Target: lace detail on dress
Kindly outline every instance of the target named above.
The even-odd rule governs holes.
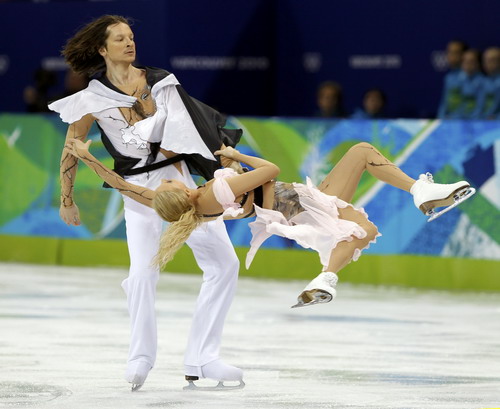
[[[255,206],[257,216],[255,221],[249,224],[252,234],[252,238],[246,260],[246,267],[249,267],[258,249],[267,238],[276,235],[294,240],[301,246],[305,248],[310,248],[318,252],[322,265],[327,268],[332,251],[340,241],[350,241],[354,238],[361,239],[367,236],[366,231],[359,225],[352,221],[340,218],[338,208],[342,209],[352,205],[334,196],[323,194],[307,177],[306,184],[295,183],[290,185],[285,183],[277,184],[275,192],[275,210],[265,209]],[[356,249],[353,255],[353,260],[356,261],[362,250]],[[363,209],[352,208],[367,217]],[[373,239],[370,243],[376,242]]]
[[[294,188],[293,184],[277,181],[274,188],[274,199],[273,210],[282,213],[286,220],[289,220],[296,215],[304,211],[303,207],[300,204],[299,196]]]

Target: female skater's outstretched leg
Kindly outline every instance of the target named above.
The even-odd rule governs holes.
[[[382,155],[374,146],[363,142],[355,145],[351,148],[346,153],[318,186],[319,190],[326,194],[337,197],[347,202],[351,202],[362,175],[364,171],[367,171],[376,178],[398,188],[409,192],[415,181],[403,172],[394,164]]]
[[[319,186],[319,190],[326,194],[335,196],[347,202],[351,202],[362,175],[365,170],[379,180],[412,194],[415,204],[424,214],[431,216],[430,221],[454,207],[474,194],[475,190],[465,180],[452,184],[440,184],[434,183],[430,174],[421,174],[418,180],[412,179],[386,158],[374,147],[367,143],[360,143],[353,146],[341,159]],[[434,208],[448,206],[439,213],[434,213]]]
[[[434,207],[452,204],[454,200],[452,196],[459,191],[463,192],[468,188],[472,193],[465,193],[469,196],[474,193],[467,182],[461,182],[451,185],[443,185],[435,184],[425,176],[416,181],[407,175],[385,157],[373,146],[367,143],[360,143],[353,146],[341,159],[325,178],[318,187],[320,191],[328,195],[335,196],[346,202],[351,202],[363,173],[367,171],[376,178],[395,187],[413,194],[415,205],[425,213]],[[362,238],[351,236],[352,241],[342,241],[332,250],[328,265],[324,271],[309,284],[298,298],[298,306],[309,305],[321,302],[327,302],[332,300],[336,293],[334,288],[338,278],[336,274],[352,260],[356,253],[360,251],[379,235],[376,226],[372,223],[361,213],[350,206],[343,208],[338,208],[339,218],[355,222],[366,232],[366,236]]]

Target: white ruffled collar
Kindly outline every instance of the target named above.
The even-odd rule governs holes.
[[[97,95],[113,99],[119,101],[127,102],[132,104],[136,102],[137,98],[114,90],[110,88],[97,79],[92,79],[89,83],[88,87],[82,91],[88,91],[93,93]],[[167,86],[172,85],[178,85],[180,84],[174,74],[169,74],[164,78],[153,85],[151,93],[154,98],[157,95],[158,91]]]

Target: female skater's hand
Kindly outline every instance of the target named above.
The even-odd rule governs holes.
[[[214,154],[214,155],[218,155],[223,156],[230,159],[234,160],[236,159],[235,156],[240,152],[235,149],[231,147],[227,146],[220,150],[215,151]]]
[[[77,226],[80,225],[80,218],[78,206],[73,202],[72,206],[66,207],[61,203],[59,213],[62,220],[68,225],[73,225]]]
[[[66,141],[66,143],[65,148],[74,156],[78,158],[81,158],[83,154],[84,154],[89,151],[89,147],[91,143],[90,139],[85,142],[85,143],[78,139],[70,139]]]

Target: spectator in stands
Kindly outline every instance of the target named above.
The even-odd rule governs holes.
[[[459,40],[452,40],[447,44],[446,55],[447,60],[449,69],[453,72],[453,71],[458,72],[461,68],[463,53],[468,49],[468,45],[464,42]]]
[[[485,74],[484,83],[484,94],[482,114],[481,117],[485,119],[496,119],[500,118],[500,48],[496,47],[490,47],[483,52],[483,69]]]
[[[484,103],[484,76],[481,72],[480,60],[481,60],[479,51],[475,49],[470,49],[463,53],[462,64],[462,70],[459,75],[459,79],[461,83],[461,90],[462,100],[457,111],[457,117],[461,119],[475,119],[480,118]]]
[[[56,85],[57,81],[57,77],[54,72],[43,68],[38,68],[34,74],[34,78],[35,86],[28,86],[24,89],[23,96],[27,112],[50,112],[47,106],[49,98],[49,89]]]
[[[50,99],[52,100],[56,100],[64,98],[84,89],[88,86],[89,80],[86,76],[76,73],[70,68],[67,69],[64,79],[64,90],[59,94]]]
[[[317,91],[317,103],[318,111],[316,112],[316,116],[326,118],[340,118],[345,117],[345,111],[343,105],[343,91],[341,86],[339,83],[332,81],[327,81],[320,84]]]
[[[79,74],[75,73],[72,69],[68,69],[66,73],[65,78],[64,85],[65,83],[64,95],[60,98],[71,95],[86,88],[88,86],[89,80],[86,76]]]
[[[446,57],[450,71],[446,75],[444,79],[444,84],[441,101],[438,111],[438,118],[445,118],[452,117],[458,109],[461,102],[461,83],[459,77],[461,70],[461,65],[463,54],[467,49],[468,47],[463,41],[453,40],[448,43],[446,51]]]
[[[381,118],[385,117],[384,112],[387,100],[385,93],[381,89],[377,88],[372,88],[365,92],[363,100],[363,108],[357,108],[351,117],[351,118],[356,119],[372,119]]]

